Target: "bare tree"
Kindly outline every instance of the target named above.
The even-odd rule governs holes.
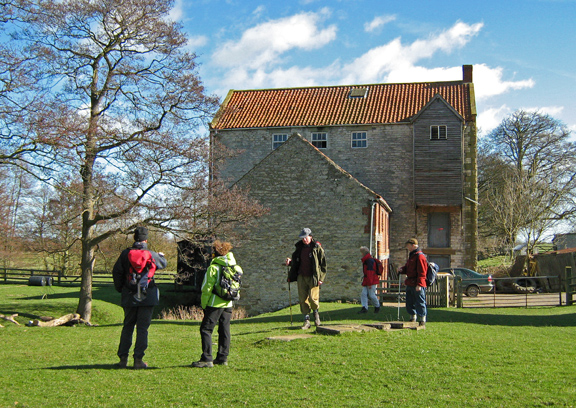
[[[573,218],[576,214],[576,145],[568,140],[570,131],[559,121],[539,112],[528,112],[519,110],[505,120],[481,142],[479,153],[479,187],[481,203],[479,214],[484,232],[500,236],[507,245],[513,245],[521,232],[530,250],[555,223]]]
[[[201,197],[207,190],[208,143],[199,126],[214,113],[218,99],[206,95],[197,73],[196,55],[187,51],[187,40],[179,25],[168,20],[168,14],[173,4],[173,0],[38,0],[20,14],[26,26],[15,39],[36,58],[51,85],[50,92],[40,105],[26,117],[26,125],[45,149],[52,149],[58,172],[80,182],[78,214],[81,218],[80,242],[82,247],[81,266],[82,279],[78,312],[86,322],[91,319],[92,279],[97,248],[103,241],[116,234],[128,233],[138,225],[179,233],[190,233],[189,217],[192,206],[203,207],[204,219],[194,225],[200,228],[192,232],[215,233],[210,223],[210,197],[191,202],[190,197]],[[66,186],[62,184],[55,186],[65,191]],[[229,209],[237,204],[228,202]]]

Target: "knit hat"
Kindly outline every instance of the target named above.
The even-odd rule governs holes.
[[[418,240],[415,238],[411,238],[406,241],[406,244],[418,245]]]
[[[299,235],[299,238],[302,239],[306,237],[311,236],[312,234],[311,230],[308,228],[303,228]]]
[[[137,227],[134,232],[134,240],[137,242],[143,242],[148,240],[148,229],[145,227]]]

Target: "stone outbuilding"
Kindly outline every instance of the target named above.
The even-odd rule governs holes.
[[[383,260],[389,257],[388,235],[390,207],[379,195],[365,186],[341,168],[299,134],[293,134],[287,141],[273,151],[235,183],[250,190],[250,195],[270,210],[267,215],[259,219],[257,227],[251,232],[249,241],[235,248],[235,257],[242,262],[245,273],[243,281],[244,293],[240,303],[251,313],[274,310],[288,305],[287,267],[283,266],[285,259],[291,255],[301,229],[305,227],[311,228],[314,238],[322,244],[328,260],[328,275],[322,289],[321,300],[347,300],[358,298],[360,290],[360,246],[369,246],[371,235],[375,240],[371,245],[378,248],[378,254]],[[297,301],[297,289],[294,283],[293,301]]]

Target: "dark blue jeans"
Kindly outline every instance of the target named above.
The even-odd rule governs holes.
[[[427,316],[426,297],[426,288],[422,287],[420,291],[416,291],[416,287],[412,286],[406,286],[406,310],[411,316],[416,315],[419,317]]]
[[[125,307],[124,310],[125,316],[118,349],[118,355],[120,358],[128,356],[132,343],[134,328],[136,325],[136,340],[134,350],[134,357],[142,359],[148,346],[148,331],[152,318],[154,306],[140,306],[138,307]]]
[[[200,332],[202,344],[202,352],[201,361],[209,362],[213,361],[212,352],[212,333],[216,324],[218,324],[218,352],[216,358],[222,361],[226,361],[229,353],[230,345],[230,325],[232,314],[232,308],[221,308],[207,307],[204,311],[204,316],[200,328]]]

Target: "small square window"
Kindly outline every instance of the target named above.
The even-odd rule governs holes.
[[[366,148],[367,146],[367,133],[365,132],[353,132],[352,134],[351,147],[354,148]]]
[[[288,135],[286,134],[274,134],[273,137],[273,142],[272,146],[273,150],[277,148],[283,143],[287,140]]]
[[[440,126],[434,125],[430,127],[430,140],[446,140],[447,138],[447,126],[443,125]]]
[[[313,133],[311,134],[312,144],[319,149],[326,149],[327,147],[327,133]]]

